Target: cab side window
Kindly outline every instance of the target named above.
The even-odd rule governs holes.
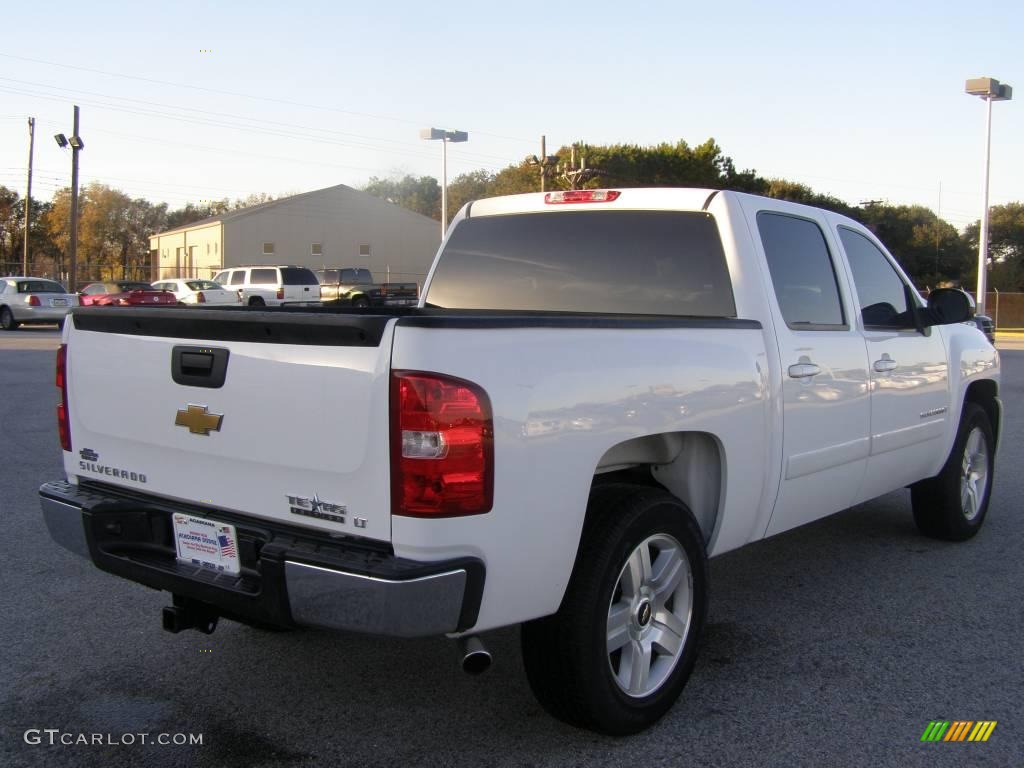
[[[829,250],[820,227],[814,221],[785,214],[762,211],[757,214],[757,222],[778,304],[787,326],[794,330],[843,330],[847,328],[840,298],[837,280]]]
[[[242,285],[245,283],[246,271],[244,270],[237,270],[231,273],[230,285]]]
[[[844,227],[839,227],[839,235],[850,265],[858,297],[862,319],[866,328],[903,329],[915,328],[913,315],[910,309],[908,287],[881,250],[860,232]]]

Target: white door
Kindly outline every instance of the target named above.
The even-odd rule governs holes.
[[[855,292],[868,357],[871,386],[871,427],[870,456],[863,486],[857,501],[866,500],[907,485],[935,473],[936,456],[942,453],[940,445],[946,433],[949,400],[947,356],[942,337],[935,328],[918,330],[912,310],[919,304],[917,294],[882,249],[867,232],[843,225],[835,229],[846,255]]]
[[[851,506],[859,489],[868,457],[870,407],[866,350],[862,336],[851,319],[852,298],[844,271],[837,268],[834,246],[823,220],[793,214],[786,204],[753,200],[748,215],[757,234],[773,290],[770,297],[782,371],[783,419],[783,460],[779,490],[766,535],[773,535]]]

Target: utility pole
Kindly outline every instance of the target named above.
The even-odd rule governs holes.
[[[35,117],[29,117],[28,122],[30,141],[28,161],[27,188],[25,200],[24,221],[24,233],[22,275],[29,276],[29,249],[30,215],[32,182],[34,143],[34,137]]]
[[[579,165],[577,168],[577,143],[571,147],[571,157],[569,166],[565,167],[558,165],[560,176],[569,186],[571,190],[578,190],[588,181],[601,175],[605,175],[603,171],[586,166],[586,157],[583,153],[584,146],[579,145],[580,153]]]
[[[551,169],[557,165],[558,161],[557,156],[553,155],[549,156],[546,152],[546,136],[541,135],[541,154],[539,158],[535,155],[528,158],[527,163],[540,167],[540,192],[546,191],[546,181]]]

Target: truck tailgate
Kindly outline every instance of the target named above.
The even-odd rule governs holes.
[[[168,497],[300,526],[390,542],[388,415],[388,386],[392,325],[387,317],[371,317],[173,309],[165,310],[82,310],[66,333],[72,450],[64,456],[68,475]],[[222,386],[204,385],[205,360],[227,358]]]

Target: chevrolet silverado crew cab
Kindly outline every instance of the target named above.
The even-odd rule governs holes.
[[[986,519],[1001,419],[998,354],[970,319],[966,293],[934,290],[926,304],[876,236],[852,219],[811,207],[739,193],[689,189],[622,189],[540,193],[482,200],[466,205],[453,222],[426,280],[420,306],[378,313],[334,308],[74,309],[57,358],[58,424],[67,478],[41,487],[42,512],[53,539],[110,573],[172,594],[164,628],[212,631],[219,617],[262,625],[323,627],[394,636],[446,635],[463,641],[465,668],[480,671],[490,661],[478,634],[518,623],[528,682],[546,711],[570,723],[614,735],[640,731],[672,707],[692,671],[708,607],[707,559],[907,486],[921,533],[950,541],[973,537]]]

